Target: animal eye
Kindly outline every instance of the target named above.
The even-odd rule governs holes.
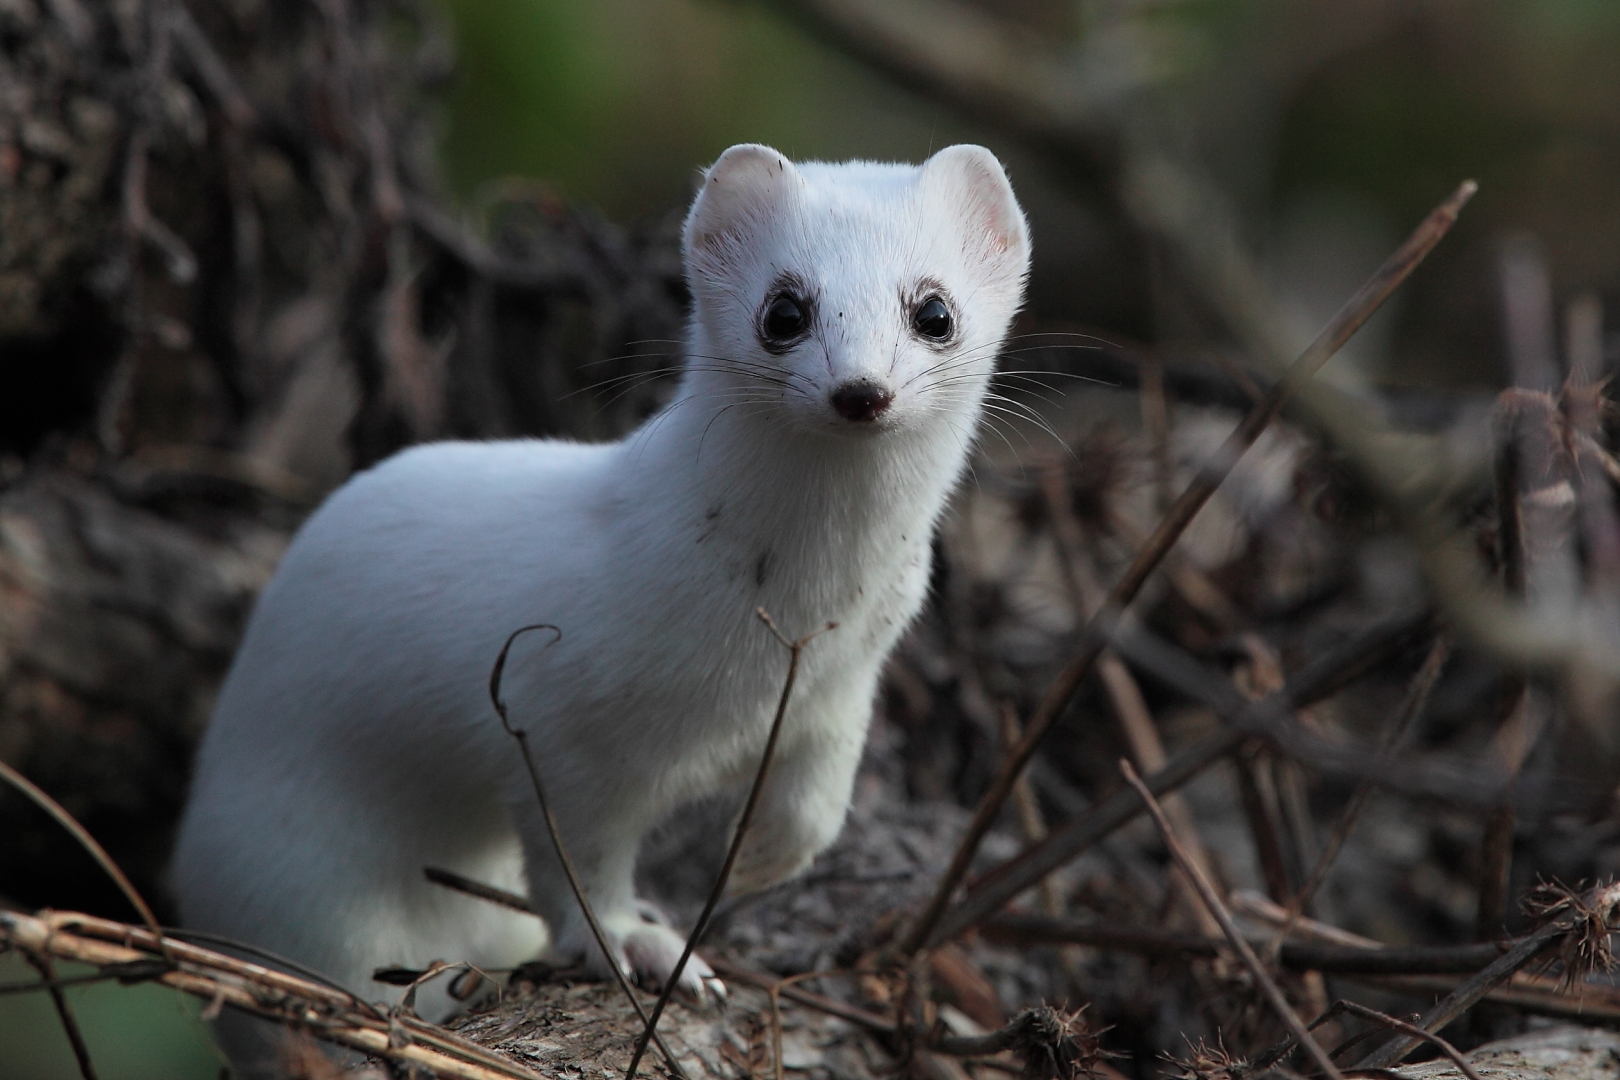
[[[764,335],[769,342],[785,343],[801,335],[806,329],[808,320],[803,305],[791,296],[783,295],[774,300],[766,311],[763,323]]]
[[[918,308],[913,317],[913,327],[920,335],[933,340],[943,340],[949,337],[953,328],[951,314],[946,304],[938,297],[931,297]]]

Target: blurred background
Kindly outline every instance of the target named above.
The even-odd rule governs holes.
[[[1037,350],[1021,357],[1028,369],[1138,386],[1140,357],[1151,356],[1174,401],[1233,406],[1254,373],[1214,310],[1127,209],[1121,166],[1132,138],[1149,136],[1206,175],[1289,320],[1314,331],[1430,208],[1466,177],[1482,189],[1452,236],[1330,369],[1338,383],[1432,428],[1510,383],[1502,313],[1502,251],[1529,251],[1559,309],[1576,294],[1620,301],[1620,12],[1611,0],[1344,0],[1330,5],[1274,0],[366,0],[132,0],[119,4],[0,0],[0,754],[73,809],[166,913],[161,870],[192,747],[247,613],[297,521],[344,476],[410,442],[448,436],[619,435],[655,409],[669,381],[655,377],[684,314],[677,229],[700,168],[736,141],[766,142],[794,158],[917,160],[952,142],[982,142],[1004,160],[1032,223],[1036,261],[1020,332],[1091,335],[1088,347]],[[187,1008],[155,989],[75,991],[102,1077],[214,1076],[219,1070]],[[120,901],[80,852],[19,797],[0,791],[0,900],[126,916]],[[17,1080],[78,1075],[42,996],[0,996],[0,1074]],[[942,784],[970,802],[984,771],[959,765]],[[0,956],[0,983],[32,977],[22,963]]]

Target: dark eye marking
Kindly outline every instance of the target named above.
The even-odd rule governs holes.
[[[950,310],[942,298],[936,295],[925,298],[914,310],[912,318],[912,327],[921,336],[932,341],[941,342],[950,338],[954,331],[954,320]]]
[[[803,305],[795,298],[789,295],[779,295],[766,307],[763,322],[764,337],[770,343],[786,344],[803,334],[808,325],[808,317]]]
[[[795,345],[809,334],[815,317],[815,300],[809,288],[796,275],[784,274],[773,284],[757,316],[757,334],[767,350],[773,352],[783,352]]]

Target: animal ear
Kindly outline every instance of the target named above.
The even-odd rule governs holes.
[[[1010,256],[1021,261],[1027,260],[1029,244],[1028,228],[1009,181],[998,159],[985,147],[960,143],[937,152],[922,167],[923,182],[931,186],[937,185],[971,225],[974,240],[982,239],[992,257]]]
[[[798,172],[785,156],[769,147],[757,144],[739,144],[728,148],[705,173],[703,183],[685,223],[683,242],[688,254],[713,249],[724,241],[740,236],[798,182]]]

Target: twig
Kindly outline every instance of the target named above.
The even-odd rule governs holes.
[[[1305,875],[1305,867],[1311,864],[1314,839],[1301,773],[1293,762],[1279,759],[1260,745],[1250,745],[1237,759],[1240,791],[1270,893],[1280,902],[1287,902]],[[1244,696],[1254,701],[1280,688],[1285,681],[1279,656],[1257,633],[1245,630],[1236,637],[1249,662],[1232,673],[1232,679]],[[1293,842],[1285,848],[1284,837]]]
[[[258,124],[258,111],[235,78],[229,67],[197,24],[184,4],[178,3],[169,6],[165,13],[173,37],[232,125],[239,129],[251,129]]]
[[[349,991],[336,980],[312,968],[257,945],[220,934],[200,930],[163,927],[164,939],[229,949],[233,952],[256,958],[296,976],[325,986],[331,990],[347,995]],[[355,998],[356,1007],[380,1018],[383,1013],[365,999]]]
[[[1144,808],[1134,791],[1121,789],[1055,831],[1043,843],[1030,848],[982,877],[966,898],[943,918],[927,943],[931,946],[954,937],[999,909],[1030,886],[1136,817]],[[1378,622],[1348,642],[1321,655],[1274,696],[1279,708],[1292,708],[1321,699],[1377,665],[1431,619],[1427,612],[1417,615],[1405,614]],[[1164,768],[1146,777],[1149,788],[1157,794],[1175,790],[1242,745],[1245,735],[1229,728],[1173,755]]]
[[[912,955],[928,941],[1024,766],[1079,688],[1118,619],[1189,524],[1253,443],[1303,384],[1311,378],[1370,317],[1448,231],[1477,186],[1468,181],[1430,213],[1406,241],[1355,294],[1246,417],[1177,499],[1110,593],[1107,602],[1088,623],[1079,652],[1061,671],[1026,724],[1023,740],[1003,760],[928,903],[903,940],[900,951]]]
[[[1584,1024],[1620,1022],[1620,995],[1614,988],[1601,983],[1584,983],[1571,993],[1561,989],[1556,981],[1520,972],[1508,982],[1493,989],[1482,1000],[1537,1015],[1573,1020]],[[1456,989],[1460,982],[1456,978],[1441,975],[1381,976],[1347,974],[1343,976],[1375,987],[1411,996],[1442,996]]]
[[[796,1002],[848,1021],[882,1035],[894,1035],[897,1029],[885,1018],[825,996],[788,985],[778,976],[752,970],[716,958],[710,963],[715,971],[727,978],[768,990],[772,986],[782,984],[781,995]],[[437,868],[425,868],[426,877],[434,883],[517,911],[534,914],[534,909],[523,896]],[[819,976],[827,972],[815,972]]]
[[[1044,841],[1049,833],[1039,802],[1039,798],[1029,777],[1026,773],[1020,777],[1014,789],[1014,801],[1026,843],[1033,845]],[[999,705],[1001,744],[1003,751],[1016,743],[1021,734],[1016,708],[1011,702],[1003,701]],[[1042,904],[1048,914],[1058,916],[1063,915],[1064,901],[1056,883],[1051,877],[1040,882]]]
[[[1486,999],[1540,1015],[1580,1019],[1620,1020],[1620,991],[1604,982],[1580,982],[1574,994],[1566,993],[1562,981],[1522,972],[1515,973],[1509,983],[1491,990]],[[1395,976],[1347,975],[1368,984],[1396,990],[1402,993],[1441,997],[1457,989],[1459,982],[1453,977],[1421,975]],[[1301,916],[1295,921],[1295,931],[1328,944],[1367,949],[1381,948],[1380,943]],[[1231,907],[1246,917],[1278,927],[1286,921],[1287,911],[1255,893],[1239,891],[1231,895]],[[1491,947],[1505,950],[1517,945],[1516,941],[1491,943]],[[1482,944],[1468,948],[1485,948]]]
[[[64,993],[61,987],[85,980],[57,980],[50,957],[23,949],[23,957],[39,974],[42,981],[37,985],[48,992],[75,1057],[82,1080],[98,1080],[87,1044]]]
[[[1330,1012],[1344,1012],[1385,1025],[1393,1029],[1429,1042],[1441,1050],[1469,1080],[1482,1080],[1480,1075],[1466,1058],[1453,1044],[1434,1033],[1426,1032],[1410,1023],[1350,1001],[1338,1001]],[[1317,1024],[1328,1018],[1324,1016]]]
[[[780,996],[826,1014],[840,1018],[879,1035],[893,1036],[899,1033],[897,1027],[884,1017],[820,994],[787,984],[778,976],[744,968],[717,958],[711,963],[715,970],[726,977],[767,991],[780,984]]]
[[[1278,962],[1288,969],[1336,974],[1397,975],[1473,974],[1486,967],[1513,943],[1438,946],[1380,947],[1337,945],[1292,941],[1283,943],[1277,953]],[[1229,948],[1226,939],[1201,935],[1172,933],[1151,928],[1124,926],[1026,914],[1003,914],[986,921],[980,929],[988,939],[1016,944],[1067,943],[1152,955],[1208,958],[1219,954]]]
[[[505,641],[492,668],[489,683],[490,699],[504,729],[518,744],[553,845],[571,888],[598,946],[622,991],[644,1024],[648,1024],[648,1016],[616,959],[580,881],[578,873],[564,842],[527,743],[527,732],[511,724],[505,704],[500,695],[501,680],[510,649],[517,638],[528,631],[549,630],[556,635],[547,647],[562,638],[561,630],[550,624],[532,624],[513,631]],[[661,1039],[656,1039],[658,1046],[672,1072],[684,1080],[684,1073],[675,1057]]]
[[[40,807],[69,833],[113,881],[159,943],[159,948],[168,959],[158,921],[150,908],[127,877],[102,847],[70,813],[41,789],[4,761],[0,761],[0,777]]]
[[[1121,759],[1120,768],[1126,780],[1139,794],[1153,817],[1174,861],[1189,878],[1272,1009],[1330,1080],[1344,1080],[1341,1073],[1293,1010],[1251,947],[1238,930],[1229,913],[1209,882],[1188,857],[1158,802],[1127,760]]]
[[[145,928],[72,912],[52,912],[37,916],[0,911],[0,945],[12,945],[25,952],[94,965],[102,969],[122,965],[126,971],[142,970],[142,978],[191,994],[211,1004],[216,1002],[280,1024],[306,1029],[320,1039],[403,1065],[419,1066],[434,1075],[461,1080],[540,1080],[537,1074],[436,1025],[409,1016],[396,1016],[393,1036],[406,1036],[402,1045],[391,1039],[390,1024],[351,994],[170,938],[155,937]],[[153,955],[166,952],[174,958],[173,963]]]
[[[1247,734],[1262,737],[1280,753],[1321,773],[1373,780],[1380,787],[1471,806],[1497,808],[1512,780],[1488,760],[1476,762],[1406,761],[1329,740],[1301,723],[1274,695],[1258,700],[1246,699],[1224,674],[1212,669],[1164,639],[1135,623],[1119,629],[1110,639],[1121,654],[1176,689],[1213,709],[1224,721]]]
[[[1040,483],[1066,582],[1082,618],[1090,619],[1107,601],[1087,554],[1083,530],[1074,509],[1063,462],[1053,459],[1040,472]],[[1096,670],[1137,768],[1150,774],[1165,766],[1167,758],[1157,727],[1134,675],[1112,649],[1103,649],[1096,658]],[[1207,874],[1211,865],[1190,810],[1177,793],[1165,795],[1166,810],[1187,841],[1190,854]],[[1190,912],[1206,934],[1219,932],[1186,882],[1178,876],[1175,882]]]
[[[1338,1015],[1347,1013],[1434,1044],[1455,1064],[1468,1080],[1482,1080],[1479,1074],[1454,1045],[1434,1034],[1426,1032],[1410,1023],[1351,1001],[1338,1000],[1308,1026],[1313,1030]],[[1291,1038],[1254,1058],[1248,1067],[1257,1072],[1270,1067],[1290,1051],[1295,1043]],[[1360,1039],[1337,1049],[1336,1054]]]
[[[1589,579],[1602,590],[1612,593],[1620,574],[1620,522],[1616,518],[1614,494],[1611,487],[1589,469],[1582,467],[1581,440],[1597,443],[1601,449],[1603,436],[1603,312],[1601,300],[1593,293],[1576,297],[1567,308],[1565,333],[1569,376],[1563,396],[1568,422],[1565,450],[1572,462],[1582,531],[1589,562]]]
[[[522,896],[474,880],[448,870],[436,867],[423,867],[424,876],[429,881],[517,911],[529,914],[537,914],[532,905]]]
[[[727,854],[703,908],[672,971],[664,984],[626,1071],[626,1080],[633,1080],[649,1039],[656,1035],[656,1026],[694,949],[706,930],[715,908],[721,898],[760,798],[783,724],[791,693],[796,681],[803,648],[814,638],[837,627],[832,623],[791,642],[784,636],[766,610],[762,607],[756,610],[757,616],[790,654],[789,666],[777,707],[753,783],[738,819]]]
[[[1371,781],[1365,779],[1360,782],[1342,811],[1328,840],[1299,891],[1288,905],[1288,917],[1275,938],[1279,943],[1288,936],[1294,923],[1307,908],[1327,877],[1374,787]],[[1392,753],[1400,747],[1423,711],[1453,647],[1452,634],[1443,631],[1438,635],[1418,672],[1414,676],[1396,720],[1385,732],[1381,753]]]
[[[115,980],[125,983],[130,983],[149,980],[170,969],[162,960],[136,961],[129,965],[113,965],[103,968],[92,974],[61,978],[48,975],[40,980],[0,984],[0,996],[12,996],[57,989],[62,989]],[[31,957],[29,962],[41,958]]]
[[[1497,960],[1458,987],[1424,1014],[1418,1024],[1426,1031],[1438,1031],[1473,1006],[1491,990],[1510,977],[1561,937],[1580,929],[1593,913],[1605,920],[1620,901],[1620,883],[1591,889],[1581,900],[1581,907],[1549,922],[1521,940]],[[1380,1068],[1394,1066],[1416,1046],[1418,1040],[1407,1037],[1393,1040],[1358,1062],[1356,1068]]]
[[[1506,392],[1499,399],[1494,477],[1497,514],[1497,554],[1505,594],[1522,600],[1526,590],[1526,560],[1523,513],[1519,492],[1521,481],[1521,449],[1513,429],[1512,408]],[[1505,920],[1514,817],[1511,807],[1503,806],[1493,811],[1487,819],[1483,837],[1475,925],[1475,940],[1485,940],[1499,931]],[[1529,683],[1523,670],[1511,669],[1504,675],[1496,718],[1499,731],[1506,729],[1529,705]]]
[[[1145,350],[1140,354],[1141,380],[1139,394],[1143,431],[1149,442],[1153,464],[1155,508],[1161,515],[1171,503],[1173,478],[1170,464],[1168,412],[1163,373],[1163,367],[1157,352]]]
[[[1380,947],[1377,943],[1343,944],[1291,941],[1283,944],[1277,958],[1283,968],[1301,971],[1319,971],[1405,994],[1448,994],[1458,987],[1456,976],[1476,974],[1515,943],[1511,942],[1452,946]],[[980,924],[986,940],[1013,945],[1072,944],[1166,958],[1197,959],[1212,958],[1230,950],[1227,940],[1140,927],[1087,922],[1028,914],[1002,914]],[[1519,973],[1510,983],[1493,989],[1486,998],[1499,1004],[1539,1014],[1591,1021],[1620,1019],[1620,996],[1604,984],[1584,983],[1571,993],[1561,991],[1554,980]],[[1286,910],[1273,908],[1274,923],[1280,926]],[[1311,920],[1300,919],[1297,928],[1312,928]]]
[[[1499,529],[1499,554],[1505,595],[1522,600],[1563,603],[1573,597],[1577,585],[1572,538],[1561,510],[1522,499],[1521,489],[1538,487],[1561,475],[1557,429],[1562,427],[1563,414],[1525,417],[1510,407],[1499,406],[1496,488]],[[1499,270],[1511,386],[1502,401],[1524,393],[1554,395],[1560,384],[1554,329],[1552,286],[1544,258],[1533,241],[1519,237],[1503,246]],[[1510,798],[1488,816],[1482,836],[1475,938],[1484,941],[1501,932],[1506,916],[1511,868],[1515,812]],[[1536,706],[1524,671],[1512,668],[1505,679],[1497,734],[1492,747],[1509,777],[1517,774],[1531,745]]]
[[[146,188],[150,134],[143,125],[130,136],[124,180],[124,209],[126,225],[134,241],[148,241],[164,256],[171,279],[181,285],[189,284],[196,278],[199,267],[198,259],[181,236],[151,213],[146,197]]]
[[[1026,1061],[1025,1076],[1069,1080],[1083,1072],[1089,1074],[1101,1054],[1095,1035],[1087,1030],[1081,1017],[1082,1010],[1067,1012],[1043,1005],[1025,1010],[1011,1021],[994,1031],[974,1036],[937,1035],[928,1041],[928,1050],[964,1058],[987,1056],[1010,1050]]]
[[[1281,825],[1273,793],[1263,790],[1262,782],[1267,779],[1261,772],[1270,762],[1260,755],[1260,744],[1258,740],[1244,746],[1234,761],[1238,782],[1240,801],[1249,823],[1267,893],[1276,901],[1286,903],[1293,893],[1287,862],[1280,839]]]

